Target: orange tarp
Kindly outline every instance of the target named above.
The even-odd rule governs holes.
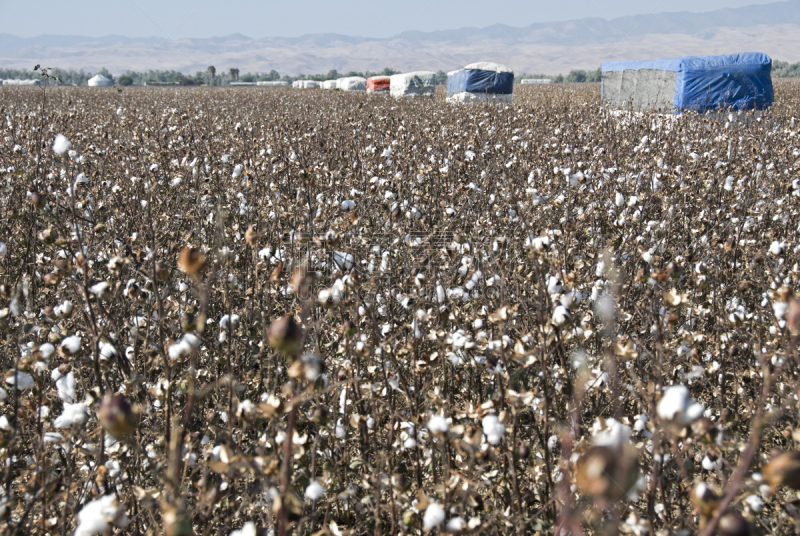
[[[390,88],[390,77],[386,76],[378,76],[374,77],[367,78],[367,92],[382,92],[384,91],[388,92]]]

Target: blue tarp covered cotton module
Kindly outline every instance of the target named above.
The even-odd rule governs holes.
[[[494,96],[511,95],[513,90],[514,74],[512,70],[505,66],[494,63],[485,62],[468,65],[462,69],[448,73],[448,99],[456,98],[465,94]]]
[[[771,78],[772,59],[764,53],[741,53],[728,55],[688,57],[647,61],[633,61],[611,62],[602,64],[603,80],[603,100],[620,107],[629,107],[631,103],[642,108],[649,105],[656,109],[664,109],[671,106],[674,111],[691,110],[701,112],[710,110],[731,108],[739,110],[768,108],[774,101],[774,94]]]

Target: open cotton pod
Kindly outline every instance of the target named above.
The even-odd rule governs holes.
[[[577,463],[575,482],[578,489],[581,493],[596,497],[601,497],[611,501],[623,500],[635,488],[639,477],[636,452],[632,446],[626,445],[622,447],[604,446],[594,446],[580,456]]]
[[[750,524],[740,513],[733,511],[729,511],[722,516],[719,521],[717,527],[717,534],[720,536],[749,536],[753,534],[753,530]]]
[[[117,439],[130,435],[135,429],[138,421],[130,404],[124,395],[118,393],[114,394],[110,393],[106,393],[102,401],[98,417],[101,424],[106,431]]]
[[[772,454],[770,461],[762,468],[762,475],[773,491],[777,491],[780,487],[785,486],[795,490],[800,490],[800,451],[781,452],[776,449]]]
[[[178,260],[178,267],[181,272],[188,275],[194,275],[201,271],[205,265],[205,258],[199,249],[191,247],[185,247],[180,252]]]
[[[710,518],[715,514],[720,502],[720,496],[718,492],[709,485],[703,482],[699,482],[693,487],[691,498],[692,503],[699,514],[705,518]]]
[[[268,330],[268,338],[269,344],[287,358],[296,358],[301,353],[303,342],[303,331],[291,315],[286,315],[273,321]]]

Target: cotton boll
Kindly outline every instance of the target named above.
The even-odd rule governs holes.
[[[60,347],[61,350],[65,355],[70,356],[77,354],[81,348],[82,342],[81,338],[76,335],[66,337],[66,338],[62,340]]]
[[[595,446],[606,446],[618,448],[622,447],[630,438],[632,434],[632,429],[628,426],[612,418],[605,420],[605,428],[596,430],[592,437]]]
[[[446,433],[449,429],[449,424],[443,416],[439,415],[434,415],[429,419],[427,426],[428,430],[431,434],[438,435],[442,435]]]
[[[74,306],[67,300],[55,307],[54,312],[56,316],[61,317],[68,317],[72,313]]]
[[[657,414],[660,419],[672,422],[680,426],[687,426],[702,416],[704,410],[704,406],[693,401],[690,396],[689,390],[684,385],[674,385],[664,388],[662,397],[657,406]]]
[[[68,372],[66,375],[61,375],[58,369],[54,369],[51,377],[55,379],[57,393],[60,399],[67,403],[73,403],[75,398],[76,380],[73,371]]]
[[[346,436],[346,430],[342,422],[342,418],[338,419],[337,423],[335,427],[335,434],[338,439],[344,439]]]
[[[186,333],[179,340],[168,348],[168,355],[173,360],[178,360],[189,356],[200,347],[200,339],[195,335],[191,333]]]
[[[355,260],[354,256],[352,254],[340,251],[333,251],[333,261],[336,266],[343,272],[347,272],[354,266]]]
[[[461,532],[464,528],[467,525],[461,517],[454,517],[449,520],[446,526],[448,532],[454,533]]]
[[[745,504],[747,505],[749,509],[755,513],[760,513],[763,508],[764,504],[763,500],[759,495],[752,494],[744,499]]]
[[[258,532],[254,523],[252,522],[246,522],[241,529],[235,530],[230,533],[230,536],[257,536]]]
[[[442,524],[445,519],[445,511],[437,502],[431,502],[426,509],[423,518],[423,526],[424,530],[428,531]]]
[[[52,149],[59,155],[63,155],[65,153],[70,149],[71,143],[65,135],[61,134],[57,134],[54,141]]]
[[[226,330],[230,328],[234,330],[234,331],[238,329],[240,325],[240,316],[237,314],[233,314],[229,315],[225,314],[220,320],[219,325],[221,329]]]
[[[602,277],[604,273],[605,269],[605,261],[601,260],[600,260],[597,265],[595,272],[596,277]]]
[[[0,242],[0,259],[4,259],[8,252],[6,244],[5,246],[5,243],[1,242]]]
[[[530,244],[533,249],[537,252],[541,252],[545,251],[550,248],[550,241],[549,237],[545,236],[541,236],[530,240]]]
[[[617,207],[621,207],[624,206],[625,202],[625,198],[623,194],[619,192],[617,192],[615,196],[615,203]]]
[[[114,495],[107,495],[85,504],[77,516],[78,524],[73,536],[91,536],[111,534],[112,526],[121,527],[125,527],[128,523],[128,519],[124,508],[119,505]]]
[[[55,351],[55,347],[49,343],[44,343],[39,347],[39,351],[43,360],[47,361],[52,356]]]
[[[777,301],[772,304],[775,317],[778,321],[782,321],[789,306],[790,305],[786,302],[781,301]]]
[[[110,289],[109,291],[110,286],[108,282],[103,281],[94,285],[90,287],[89,292],[101,299],[108,298],[111,294]]]
[[[64,408],[62,414],[54,420],[53,425],[55,429],[68,428],[77,425],[83,424],[87,419],[88,408],[82,403],[73,403],[64,402]]]
[[[636,417],[633,428],[637,432],[643,432],[646,428],[646,424],[648,420],[648,416],[641,414]]]
[[[562,305],[558,305],[555,309],[552,318],[553,324],[560,327],[567,323],[570,316],[569,312],[566,307]]]
[[[718,470],[722,468],[722,461],[719,457],[715,461],[708,457],[710,456],[705,456],[701,463],[702,467],[707,471],[714,471]]]
[[[100,342],[100,354],[101,360],[110,360],[116,357],[118,353],[114,346],[108,343],[104,343]]]
[[[785,250],[785,242],[773,241],[770,246],[769,253],[775,256],[781,255]]]
[[[305,497],[312,501],[316,501],[320,499],[324,496],[324,489],[315,479],[305,488]]]
[[[556,276],[550,276],[547,280],[547,288],[548,294],[552,296],[558,294],[562,292],[563,288],[559,280]]]
[[[355,207],[355,202],[352,200],[345,200],[341,202],[341,207],[343,211],[350,211],[354,209]]]
[[[243,170],[243,166],[241,164],[237,164],[234,168],[232,175],[233,178],[239,178],[242,174]]]
[[[483,432],[486,437],[488,442],[492,445],[498,445],[502,439],[505,431],[505,425],[501,423],[496,415],[490,414],[483,418],[482,422]]]
[[[17,371],[15,372],[11,372],[9,376],[6,377],[5,381],[7,385],[14,386],[19,391],[23,391],[31,387],[36,382],[31,374],[21,371]]]
[[[728,176],[725,181],[724,188],[727,191],[733,191],[734,177],[730,176]]]

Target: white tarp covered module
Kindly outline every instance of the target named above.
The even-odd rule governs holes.
[[[311,80],[298,80],[292,83],[292,87],[302,89],[313,89],[318,88],[318,82]]]
[[[435,73],[430,71],[418,71],[407,73],[397,74],[390,76],[390,94],[394,97],[403,97],[426,96],[433,97],[435,94]]]
[[[552,83],[552,79],[522,79],[519,83],[523,85],[536,84],[550,84]]]
[[[288,87],[289,83],[286,81],[260,81],[256,83],[257,86],[276,87]]]
[[[768,108],[774,101],[774,92],[771,77],[772,60],[765,53],[743,53],[727,55],[688,57],[647,61],[627,61],[602,63],[602,100],[606,105],[616,108],[638,111],[680,112],[689,110],[700,112],[731,108],[739,110]]]
[[[100,74],[97,74],[88,80],[88,85],[93,87],[102,86],[113,86],[113,81]]]
[[[31,85],[37,85],[35,86],[41,85],[41,81],[37,79],[38,80],[26,80],[10,79],[5,80],[1,80],[0,85],[5,85],[9,86],[13,85],[18,86],[22,85],[26,86]]]
[[[366,84],[367,80],[362,77],[353,76],[355,77],[347,77],[338,79],[337,88],[343,91],[360,91],[358,92],[366,91]]]
[[[320,83],[321,90],[322,89],[327,89],[329,90],[338,88],[338,81],[334,79],[330,79],[332,80],[326,80]]]
[[[510,68],[500,64],[489,62],[480,62],[468,65],[462,69],[448,73],[448,92],[447,101],[452,102],[468,103],[473,102],[488,102],[504,104],[512,104],[514,73]]]

